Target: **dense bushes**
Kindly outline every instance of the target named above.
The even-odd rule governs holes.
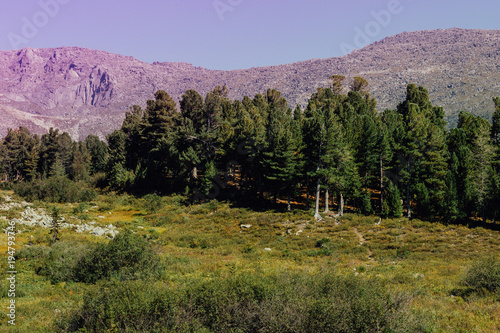
[[[464,283],[470,288],[474,291],[479,293],[490,292],[496,293],[500,291],[500,261],[497,257],[493,256],[489,256],[478,260],[469,268],[464,278]]]
[[[131,280],[153,276],[159,274],[160,264],[159,256],[152,250],[146,240],[140,236],[129,232],[119,234],[108,243],[98,245],[94,247],[85,243],[76,243],[68,241],[60,241],[49,247],[38,245],[24,248],[17,253],[18,259],[27,259],[33,267],[37,274],[48,277],[52,283],[71,281],[94,283],[101,279],[115,278],[121,280]]]
[[[112,277],[122,280],[126,280],[149,277],[158,274],[160,265],[160,261],[159,257],[150,247],[146,240],[130,231],[126,231],[117,235],[114,239],[107,244],[100,244],[86,256],[82,257],[75,269],[75,280],[88,283],[94,283],[98,280]]]
[[[187,281],[182,287],[176,286],[154,285],[139,281],[102,283],[98,285],[99,289],[90,292],[85,296],[83,306],[59,325],[62,330],[73,331],[84,329],[90,331],[104,331],[112,329],[122,332],[146,331],[151,332],[337,332],[417,332],[425,330],[408,309],[404,298],[390,295],[379,280],[367,280],[360,277],[341,277],[330,275],[321,275],[311,276],[288,274],[278,276],[248,275],[233,276],[226,279]]]
[[[48,247],[37,245],[22,249],[19,253],[19,257],[34,260],[34,268],[36,273],[40,275],[45,276],[53,283],[74,280],[75,269],[79,262],[89,251],[88,245],[81,243],[77,243],[69,241],[55,242],[51,247]]]
[[[65,177],[59,176],[55,176],[42,180],[36,180],[32,182],[19,182],[14,187],[14,191],[19,195],[30,201],[39,200],[56,203],[77,202],[81,202],[94,200],[97,196],[96,191],[83,182],[75,182]]]

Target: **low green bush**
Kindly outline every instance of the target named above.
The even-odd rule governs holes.
[[[381,281],[352,276],[342,277],[329,274],[311,276],[287,273],[274,276],[251,274],[232,275],[225,279],[201,279],[185,281],[182,285],[153,284],[142,281],[110,282],[100,283],[85,296],[82,306],[59,324],[60,329],[67,331],[76,331],[80,330],[100,332],[113,330],[124,332],[306,332],[426,332],[425,324],[407,307],[411,298],[390,294]]]
[[[69,241],[65,241],[61,242],[57,242],[51,247],[51,251],[45,261],[44,261],[36,268],[36,273],[48,277],[52,284],[60,282],[75,280],[75,270],[80,260],[86,256],[90,249],[89,245],[76,243]]]
[[[81,258],[75,269],[74,276],[75,280],[87,283],[94,283],[100,279],[115,278],[122,280],[131,280],[150,277],[159,274],[160,262],[159,257],[144,238],[130,231],[126,231],[119,234],[107,244],[100,244],[86,256]]]
[[[40,275],[45,276],[54,284],[60,282],[74,280],[74,275],[76,267],[81,259],[92,249],[86,243],[77,243],[70,241],[59,241],[49,247],[40,245],[35,245],[23,248],[17,252],[17,259],[25,259],[33,266],[36,273]]]
[[[60,331],[80,332],[176,332],[178,315],[178,306],[176,300],[176,293],[173,289],[167,293],[154,285],[140,281],[129,281],[125,282],[111,281],[104,281],[99,283],[84,296],[83,304],[77,312],[61,320],[58,324]]]
[[[463,280],[464,284],[473,290],[479,293],[489,292],[496,293],[500,292],[500,260],[494,255],[476,260],[468,270]]]
[[[162,197],[154,193],[152,194],[148,194],[143,197],[143,207],[149,215],[157,212],[163,207]]]
[[[89,204],[85,202],[80,202],[78,206],[73,209],[72,213],[75,214],[82,214],[89,210],[90,205]]]
[[[23,248],[17,252],[17,259],[25,259],[34,269],[37,274],[47,277],[53,283],[65,281],[72,281],[90,283],[94,283],[102,279],[114,278],[120,280],[132,280],[157,276],[160,271],[160,260],[145,238],[127,231],[117,235],[111,242],[93,246],[86,243],[77,243],[69,241],[57,241],[50,247],[38,245]]]

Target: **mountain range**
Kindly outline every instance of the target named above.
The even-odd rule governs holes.
[[[328,87],[329,76],[335,74],[345,75],[348,82],[355,76],[362,76],[368,81],[371,95],[377,99],[379,112],[395,106],[404,99],[407,83],[413,83],[427,87],[432,103],[444,107],[449,125],[455,126],[458,114],[462,109],[490,119],[494,108],[491,98],[500,95],[500,30],[473,30],[453,28],[444,30],[405,32],[379,41],[341,57],[317,59],[282,65],[227,71],[206,69],[186,63],[166,62],[144,63],[132,57],[76,47],[37,49],[26,48],[12,51],[0,51],[0,136],[4,136],[9,128],[26,127],[34,133],[46,133],[51,126],[67,132],[75,139],[84,139],[89,133],[102,137],[120,127],[125,113],[134,104],[145,107],[147,100],[153,98],[154,92],[161,89],[167,91],[177,102],[186,90],[193,89],[204,95],[218,85],[227,85],[230,99],[239,99],[274,88],[280,91],[293,109],[297,104],[305,107],[310,96],[319,87]]]

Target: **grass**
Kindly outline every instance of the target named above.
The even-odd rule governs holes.
[[[403,293],[411,296],[410,309],[428,320],[428,331],[435,332],[497,332],[500,327],[500,300],[497,293],[470,293],[462,282],[477,258],[490,254],[498,260],[500,255],[500,232],[487,229],[404,219],[384,219],[377,226],[378,216],[345,215],[337,226],[329,217],[317,224],[309,211],[299,210],[292,212],[269,211],[259,212],[244,208],[236,208],[225,202],[212,202],[194,205],[183,205],[184,198],[179,196],[154,198],[157,204],[153,208],[144,203],[144,198],[114,194],[101,195],[87,206],[79,204],[55,204],[35,203],[35,207],[58,207],[65,219],[86,222],[93,221],[102,226],[114,224],[122,231],[128,229],[145,238],[160,256],[163,266],[162,274],[155,283],[180,289],[187,288],[189,283],[217,280],[224,281],[232,276],[245,274],[262,277],[288,273],[311,276],[332,272],[339,276],[381,280],[391,293]],[[17,261],[17,332],[52,332],[57,322],[82,305],[84,295],[98,287],[91,284],[71,282],[50,283],[48,278],[36,274],[37,258]],[[16,236],[17,252],[29,243],[48,246],[48,229],[18,226],[22,232]],[[108,242],[105,238],[63,230],[60,237],[62,241],[91,244]],[[0,236],[1,261],[6,262],[6,236],[3,232]],[[17,208],[0,214],[10,219],[18,216],[23,209]],[[10,332],[4,312],[0,326],[0,332]],[[8,299],[3,291],[0,307],[6,308]],[[8,195],[19,201],[11,192],[0,191],[0,197]],[[0,275],[4,282],[7,274],[5,269]],[[240,224],[250,224],[251,228],[241,228]]]

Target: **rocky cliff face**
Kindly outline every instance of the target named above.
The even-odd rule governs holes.
[[[187,89],[194,89],[204,95],[217,85],[226,84],[229,90],[229,98],[236,99],[265,92],[267,88],[275,88],[281,91],[293,108],[296,104],[305,106],[309,97],[319,87],[327,87],[329,74],[343,74],[349,79],[360,74],[370,82],[372,96],[377,97],[379,110],[394,108],[404,97],[406,85],[412,82],[426,87],[434,103],[445,108],[449,122],[453,124],[459,111],[464,110],[489,117],[493,109],[491,98],[500,95],[500,31],[450,29],[444,30],[404,33],[382,40],[343,57],[308,61],[284,65],[229,71],[210,70],[183,63],[143,63],[133,58],[99,51],[73,47],[50,49],[26,49],[0,52],[0,135],[5,135],[7,128],[24,126],[37,133],[42,133],[53,127],[66,131],[75,139],[82,139],[89,134],[96,134],[102,137],[119,127],[126,111],[134,104],[144,106],[147,99],[152,99],[155,91],[162,89],[178,100]]]

